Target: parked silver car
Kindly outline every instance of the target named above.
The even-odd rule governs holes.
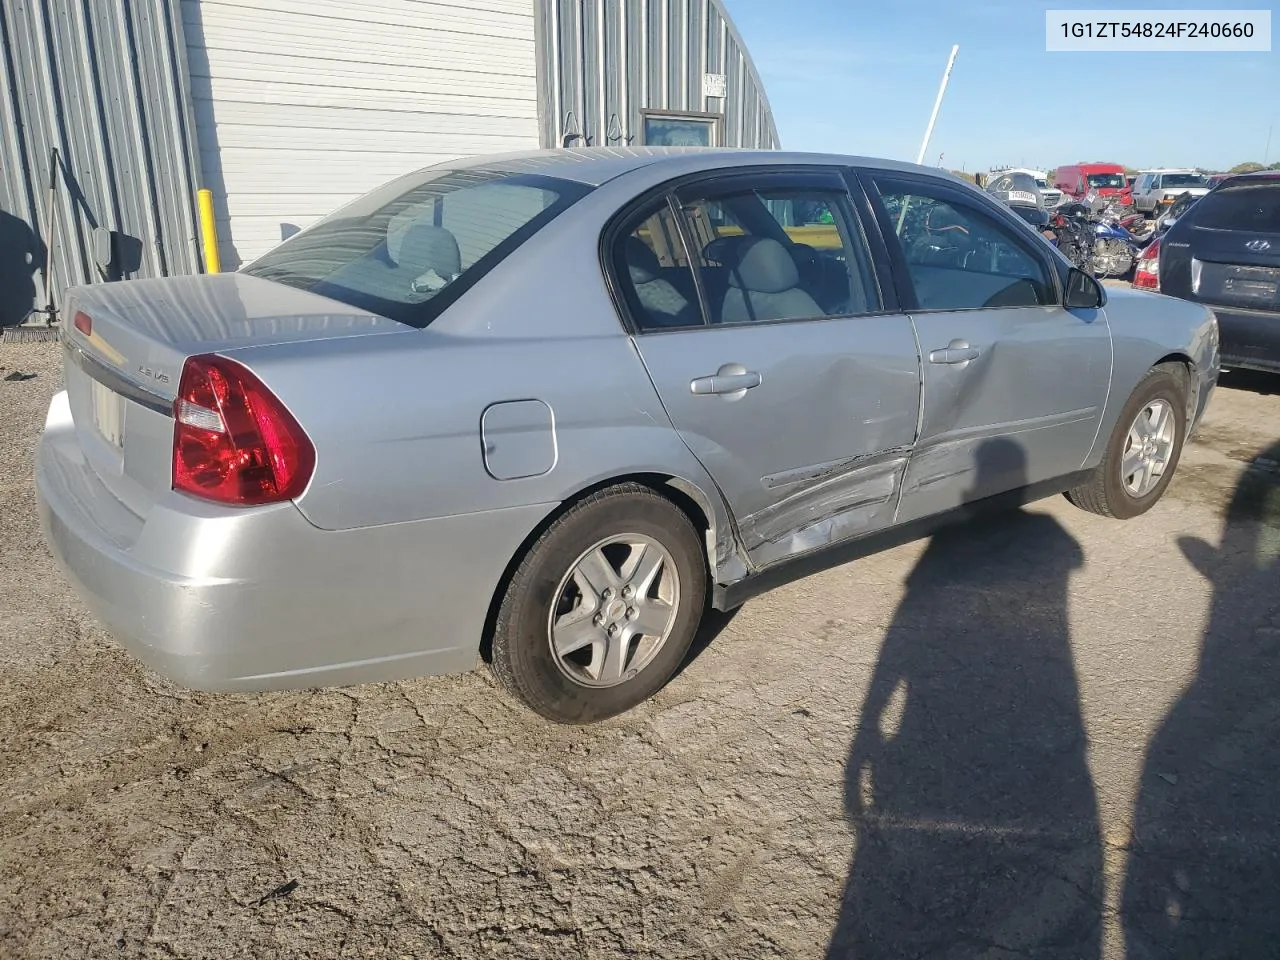
[[[1120,519],[1144,513],[1162,494],[1217,381],[1217,322],[1206,306],[1125,290],[1103,291],[996,200],[946,173],[896,162],[775,152],[585,149],[456,161],[401,178],[351,203],[234,274],[101,284],[71,290],[65,304],[65,390],[51,402],[35,474],[47,540],[86,602],[135,655],[178,683],[211,691],[295,688],[472,670],[482,649],[500,681],[542,715],[561,722],[588,722],[627,709],[659,690],[683,660],[708,603],[725,610],[791,577],[902,541],[1006,496],[1021,499],[1064,491],[1080,507]]]

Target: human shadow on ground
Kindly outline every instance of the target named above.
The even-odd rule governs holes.
[[[1280,446],[1279,442],[1255,460],[1239,482],[1227,512],[1219,546],[1188,537],[1179,542],[1188,559],[1212,584],[1213,596],[1195,677],[1173,706],[1148,748],[1137,797],[1121,905],[1127,960],[1155,958],[1243,958],[1280,956]]]
[[[829,958],[959,958],[978,957],[1097,958],[1100,952],[1102,860],[1098,811],[1089,767],[1068,623],[1068,579],[1083,563],[1082,549],[1057,521],[1047,515],[1014,509],[935,534],[907,580],[907,590],[883,643],[847,762],[844,805],[857,842],[835,931],[828,946]],[[1026,473],[1024,452],[1012,441],[993,440],[978,449],[977,471]]]

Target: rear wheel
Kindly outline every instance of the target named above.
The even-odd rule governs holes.
[[[1161,366],[1152,369],[1139,383],[1123,409],[1109,440],[1103,459],[1087,481],[1067,492],[1066,497],[1078,507],[1107,517],[1127,519],[1143,514],[1158,501],[1171,481],[1180,457],[1186,430],[1186,395],[1183,375],[1169,367]]]
[[[686,515],[674,504],[640,484],[624,484],[595,493],[559,517],[535,543],[519,565],[504,596],[494,630],[492,666],[498,680],[534,711],[558,723],[591,723],[624,711],[650,697],[668,681],[686,654],[699,623],[706,600],[706,565],[699,535]]]

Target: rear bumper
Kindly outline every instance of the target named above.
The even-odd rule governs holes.
[[[1280,372],[1280,311],[1255,311],[1213,305],[1212,309],[1218,318],[1221,342],[1221,361],[1223,366]]]
[[[127,512],[105,489],[81,456],[64,393],[55,396],[37,456],[36,483],[41,521],[46,540],[83,601],[131,653],[159,673],[181,685],[202,690],[271,690],[390,680],[473,670],[489,605],[510,558],[550,506],[538,506],[342,531],[323,531],[311,525],[291,503],[246,509],[222,508],[169,492],[159,498],[144,519]]]

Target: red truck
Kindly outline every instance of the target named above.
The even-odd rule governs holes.
[[[1125,168],[1121,164],[1096,162],[1092,163],[1082,162],[1058,167],[1055,173],[1054,186],[1073,199],[1080,200],[1093,188],[1100,197],[1115,198],[1120,205],[1130,205],[1132,201],[1132,188],[1125,177]]]

